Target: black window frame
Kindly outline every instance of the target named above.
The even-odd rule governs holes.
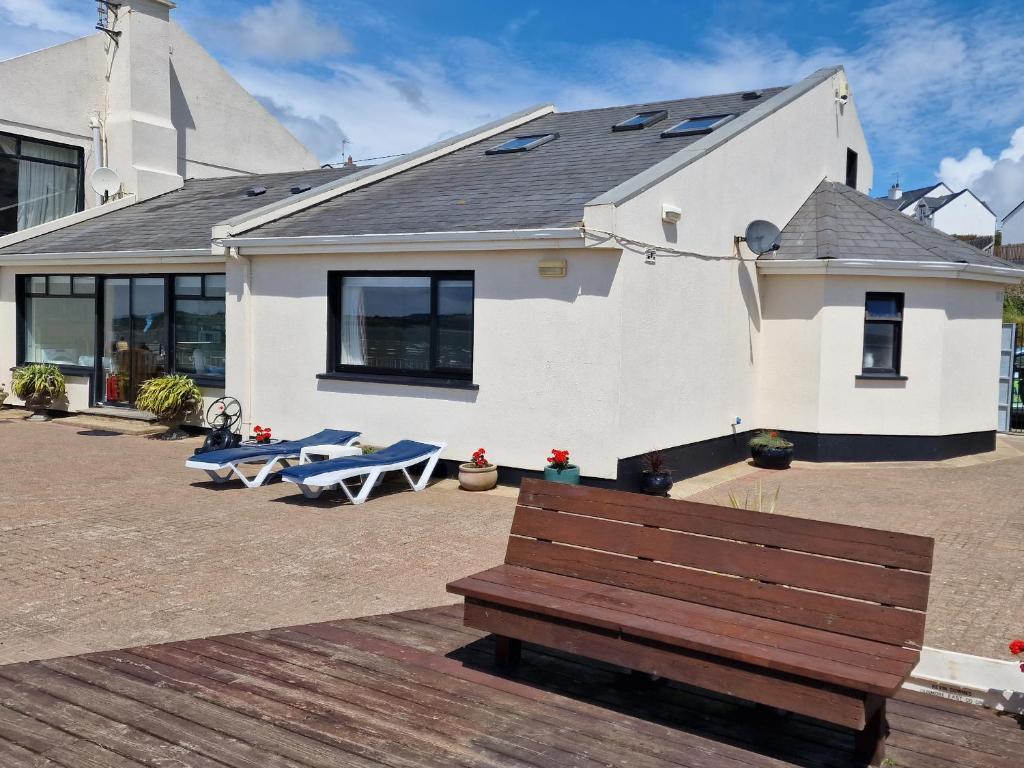
[[[333,270],[328,272],[328,313],[326,374],[319,374],[317,378],[374,381],[390,383],[477,389],[473,381],[475,359],[475,272],[471,270]],[[379,368],[361,365],[348,365],[341,363],[339,343],[342,316],[342,284],[345,277],[430,277],[430,370]],[[470,336],[471,365],[468,371],[434,366],[438,351],[438,282],[448,280],[470,281],[472,289],[472,308]]]
[[[734,119],[737,115],[734,113],[723,113],[721,114],[693,115],[682,119],[672,127],[662,132],[660,137],[665,138],[708,134]],[[700,127],[696,127],[688,129],[685,127],[687,123],[703,120],[717,118],[715,122],[708,126]]]
[[[20,161],[34,162],[62,167],[75,168],[78,174],[78,186],[76,198],[76,213],[83,211],[85,206],[85,191],[84,187],[85,179],[84,149],[76,145],[68,144],[12,133],[8,131],[0,131],[0,136],[11,138],[15,140],[15,155],[0,151],[0,157],[14,159]],[[78,160],[74,163],[70,163],[23,155],[22,150],[22,141],[26,141],[66,149],[75,150]],[[9,232],[0,229],[0,236],[11,234],[21,230],[13,230]]]
[[[865,296],[864,325],[864,334],[861,357],[862,367],[860,377],[865,378],[879,378],[906,379],[901,375],[902,363],[902,340],[905,305],[905,294],[901,292],[867,292]],[[889,368],[875,366],[870,368],[864,366],[863,361],[868,329],[872,325],[889,325],[894,327],[893,338],[893,367]],[[868,310],[869,303],[873,300],[895,300],[898,318],[883,317],[873,317]]]
[[[26,361],[25,318],[25,297],[49,296],[49,280],[54,277],[71,277],[71,293],[51,295],[57,299],[90,299],[94,301],[94,323],[95,343],[94,364],[90,366],[55,364],[65,375],[84,376],[95,380],[102,356],[104,298],[102,289],[104,280],[124,278],[164,278],[166,326],[166,337],[169,353],[168,373],[174,374],[179,373],[190,377],[198,386],[224,389],[225,376],[199,375],[177,369],[175,350],[176,331],[175,316],[177,299],[176,290],[176,277],[200,277],[202,296],[182,294],[180,298],[185,299],[215,301],[222,300],[227,307],[227,290],[223,297],[205,297],[206,279],[212,276],[224,277],[226,286],[226,273],[165,272],[161,273],[46,273],[26,272],[15,274],[16,314],[16,365],[20,367],[37,361]],[[74,278],[93,278],[93,294],[75,294],[74,289]],[[26,289],[33,278],[45,278],[47,294],[40,294]],[[94,386],[90,386],[90,401],[97,402]]]
[[[638,112],[632,116],[617,123],[612,126],[612,132],[625,132],[637,130],[641,130],[668,118],[668,114],[667,110],[662,109],[660,110],[650,110]]]
[[[485,155],[509,154],[529,151],[558,138],[560,134],[556,132],[541,134],[532,134],[518,135],[507,139],[500,144],[485,151]],[[512,142],[527,139],[532,139],[533,141],[521,146],[506,148],[506,145]]]
[[[177,325],[176,320],[178,300],[208,301],[208,302],[223,301],[225,309],[225,360],[227,355],[227,324],[226,317],[227,295],[227,282],[226,273],[166,273],[165,290],[167,294],[168,334],[168,344],[170,365],[168,367],[169,372],[189,376],[197,385],[212,388],[223,388],[225,384],[225,376],[201,375],[186,371],[179,371],[177,367]],[[200,277],[200,295],[177,293],[177,279],[184,277]],[[206,286],[208,277],[223,277],[225,282],[225,292],[223,296],[210,297],[206,295]]]
[[[847,148],[845,184],[849,187],[857,189],[858,171],[858,153],[850,148]]]

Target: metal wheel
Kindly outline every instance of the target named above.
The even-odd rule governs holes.
[[[242,415],[242,409],[238,400],[231,397],[221,397],[212,403],[209,407],[206,414],[206,422],[211,428],[232,431],[240,422]]]

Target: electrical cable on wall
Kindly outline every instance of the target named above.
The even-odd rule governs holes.
[[[642,252],[647,262],[653,264],[657,256],[689,257],[707,261],[734,261],[749,262],[756,261],[756,258],[745,258],[739,255],[721,256],[714,256],[684,251],[665,246],[648,243],[603,230],[581,227],[584,236],[591,234],[599,236],[604,240],[610,239],[631,250]]]

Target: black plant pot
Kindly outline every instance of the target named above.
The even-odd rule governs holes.
[[[754,464],[758,467],[770,469],[788,469],[793,459],[793,447],[781,448],[776,448],[756,446],[751,446],[751,453]]]
[[[641,489],[643,493],[653,495],[659,495],[663,496],[667,495],[673,485],[671,471],[655,472],[646,471],[642,473]]]

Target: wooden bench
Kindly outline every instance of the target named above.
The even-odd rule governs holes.
[[[523,480],[503,565],[450,583],[447,590],[465,597],[465,624],[497,635],[498,664],[514,665],[524,640],[854,729],[856,755],[875,766],[883,759],[886,733],[885,704],[916,666],[923,637],[934,541],[930,538],[609,490]]]

